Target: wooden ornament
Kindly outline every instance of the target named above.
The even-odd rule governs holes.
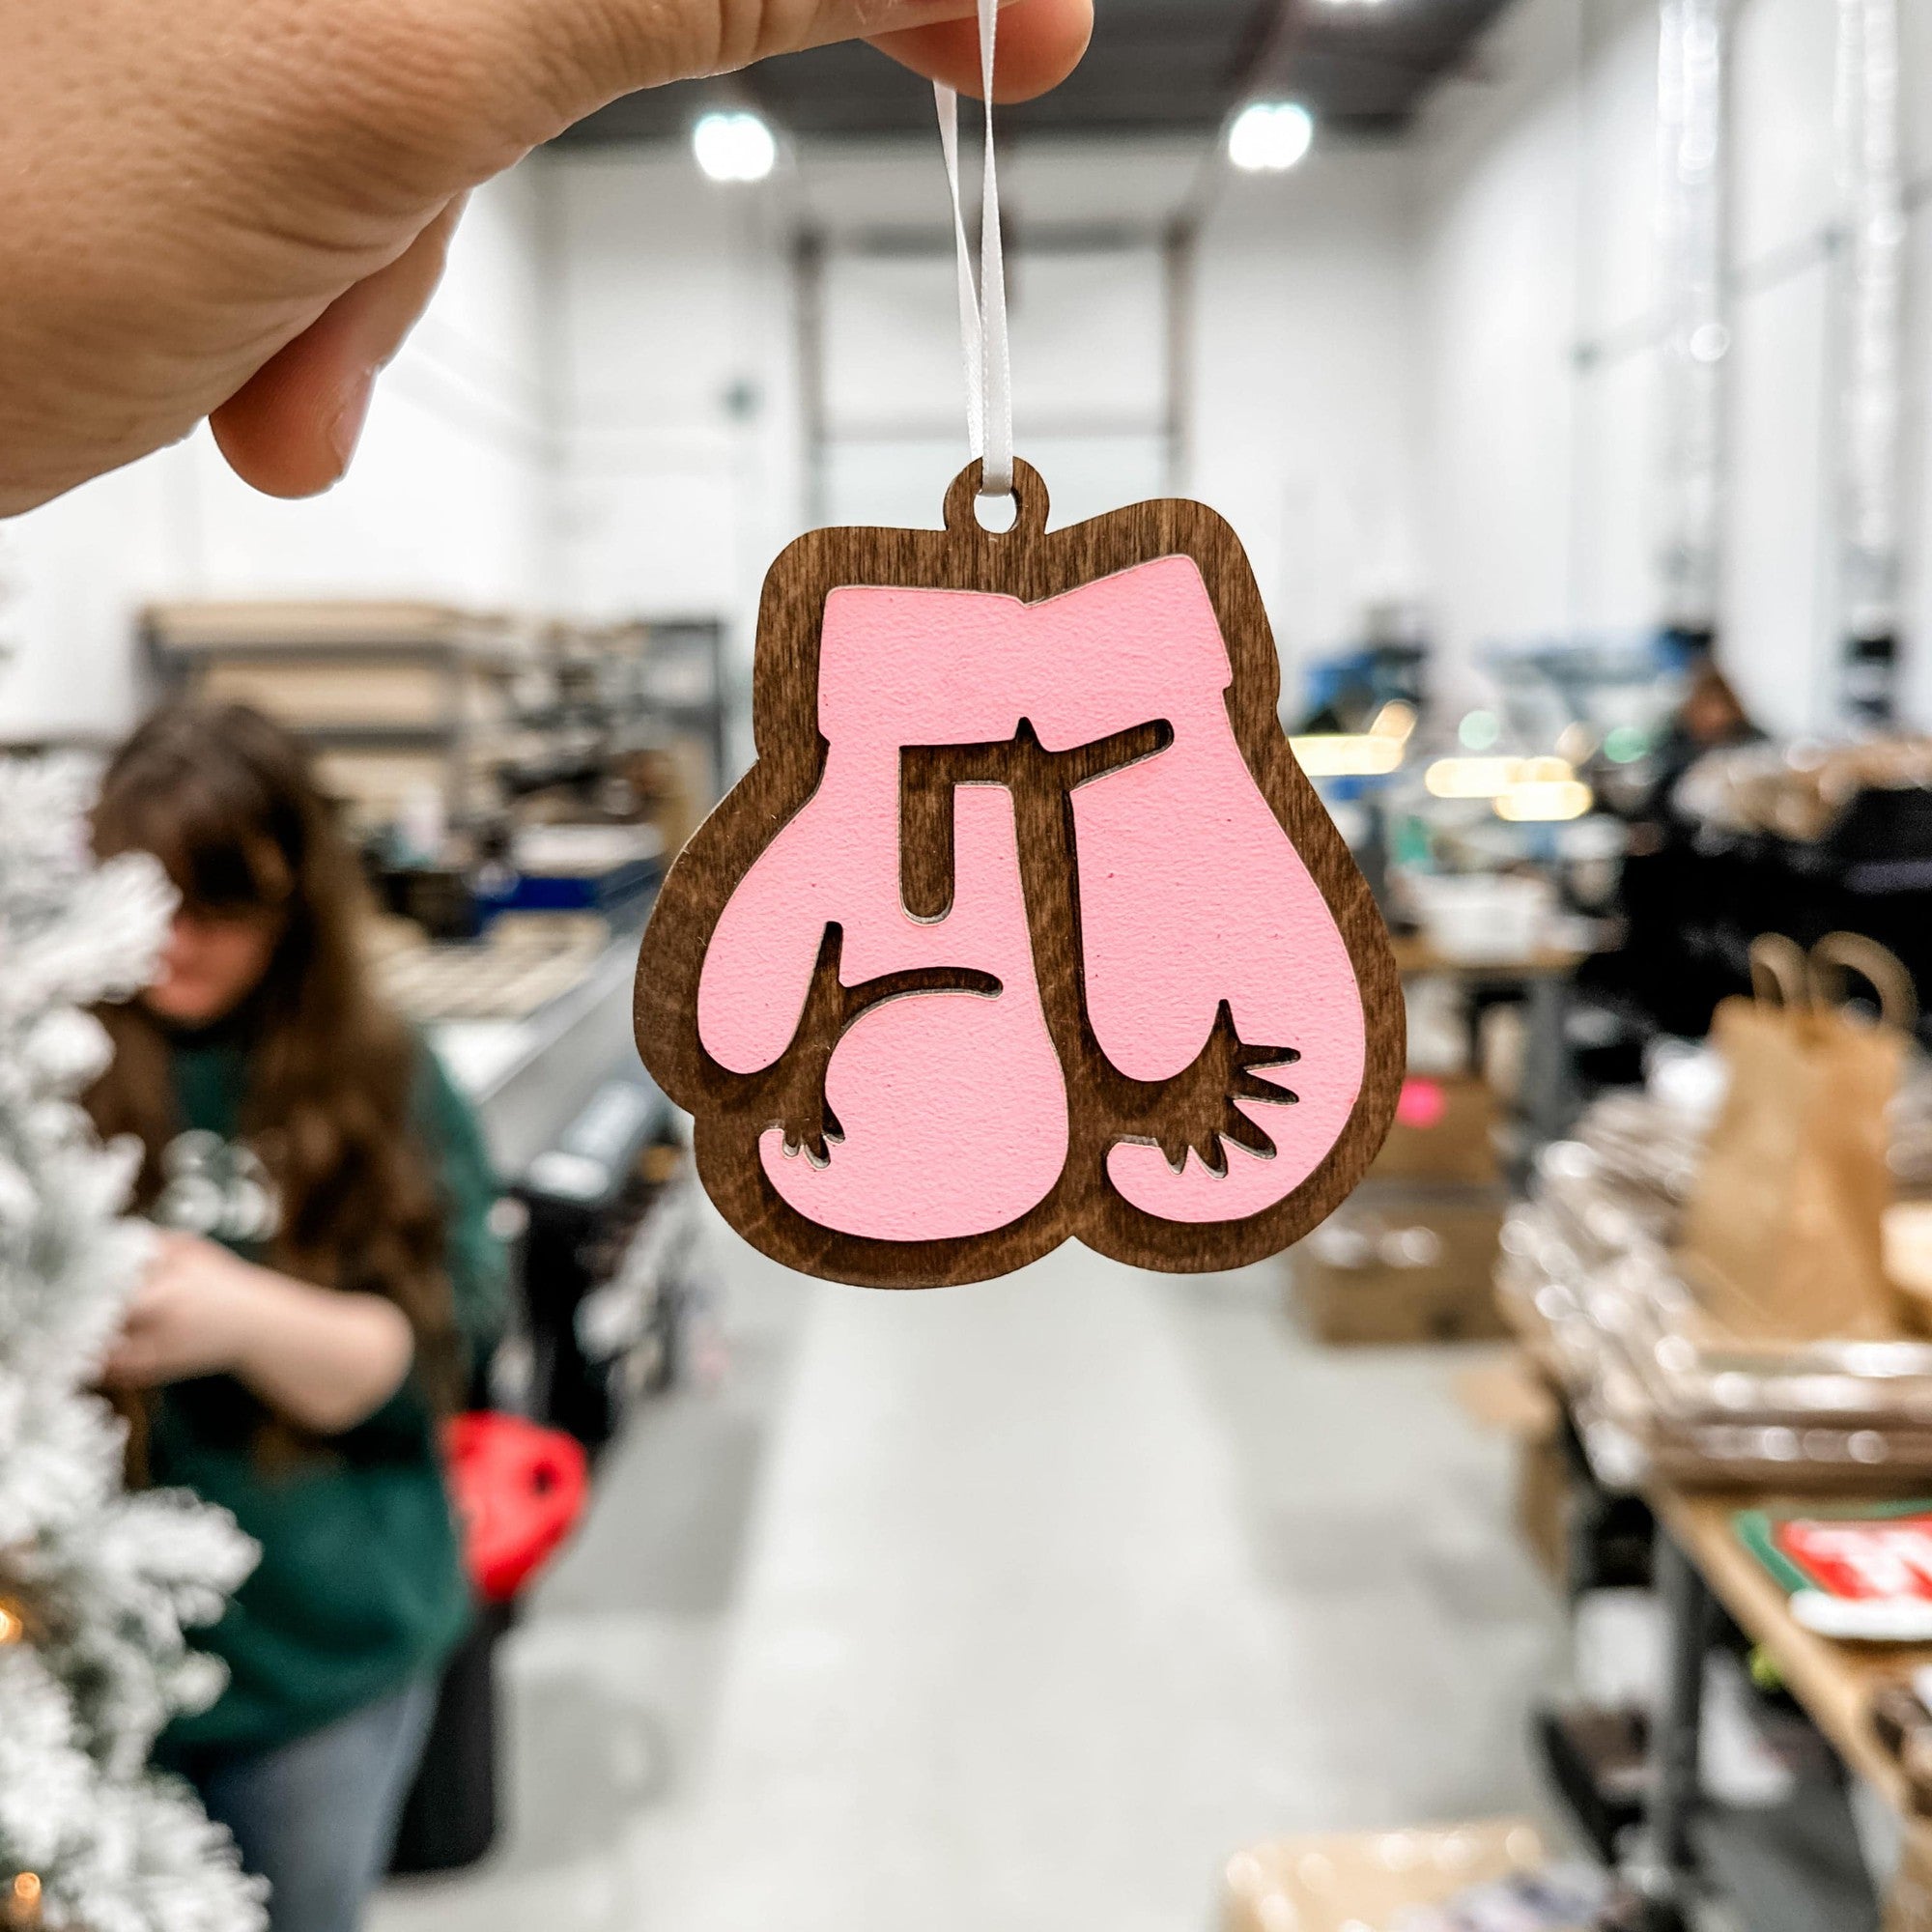
[[[1387,935],[1363,878],[1289,748],[1278,719],[1279,663],[1252,569],[1229,526],[1193,501],[1150,501],[1050,534],[1042,480],[1019,464],[1016,523],[1003,534],[980,526],[976,463],[949,490],[944,530],[833,528],[803,536],[774,565],[763,591],[754,673],[755,763],[671,867],[641,947],[636,995],[638,1044],[653,1076],[695,1119],[698,1173],[727,1220],[765,1254],[805,1272],[869,1287],[929,1287],[984,1279],[1022,1267],[1073,1238],[1126,1264],[1178,1272],[1234,1268],[1282,1250],[1324,1218],[1354,1186],[1384,1139],[1402,1082],[1406,1022]]]

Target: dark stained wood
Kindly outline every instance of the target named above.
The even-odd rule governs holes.
[[[1391,945],[1398,969],[1403,977],[1456,976],[1467,980],[1512,984],[1534,979],[1570,977],[1589,955],[1586,951],[1542,946],[1524,958],[1499,961],[1475,961],[1455,959],[1438,952],[1425,934],[1392,934]]]
[[[761,603],[753,696],[757,762],[685,848],[667,879],[640,952],[635,1008],[639,1052],[666,1093],[694,1115],[699,1175],[726,1219],[765,1253],[805,1272],[870,1287],[930,1287],[988,1278],[1029,1264],[1072,1238],[1131,1264],[1183,1273],[1233,1268],[1279,1252],[1323,1219],[1356,1184],[1386,1135],[1405,1070],[1404,999],[1384,925],[1348,848],[1293,758],[1278,722],[1279,663],[1263,603],[1238,539],[1212,510],[1181,499],[1148,502],[1049,534],[1046,491],[1036,471],[1018,465],[1019,519],[1005,534],[984,531],[974,514],[980,466],[964,470],[947,494],[945,530],[825,529],[799,538],[772,567]],[[1027,729],[1006,745],[929,748],[902,758],[902,893],[916,917],[939,916],[952,897],[952,796],[956,783],[997,781],[1012,789],[1036,975],[1068,1091],[1071,1146],[1059,1184],[1030,1214],[989,1235],[921,1243],[838,1235],[806,1219],[777,1194],[760,1165],[758,1140],[773,1127],[821,1160],[838,1134],[824,1106],[824,1069],[843,1030],[877,1001],[922,990],[998,991],[985,975],[904,975],[850,990],[838,983],[838,928],[828,928],[798,1035],[777,1066],[747,1076],[721,1067],[697,1037],[697,987],[709,940],[727,900],[761,851],[816,791],[827,751],[818,729],[818,654],[826,596],[840,585],[952,588],[1040,601],[1171,554],[1190,556],[1200,567],[1231,656],[1230,720],[1252,776],[1320,888],[1347,946],[1360,988],[1368,1034],[1364,1084],[1347,1127],[1317,1170],[1283,1203],[1242,1221],[1206,1225],[1166,1222],[1124,1202],[1105,1176],[1106,1151],[1124,1138],[1154,1143],[1174,1161],[1191,1147],[1219,1167],[1221,1135],[1258,1151],[1265,1133],[1232,1105],[1236,1095],[1292,1105],[1290,1094],[1251,1069],[1291,1064],[1292,1049],[1239,1040],[1225,1004],[1195,1065],[1171,1082],[1130,1082],[1101,1053],[1086,1011],[1070,799],[1075,785],[1163,749],[1160,724],[1055,755]]]
[[[1932,1816],[1932,1714],[1920,1700],[1909,1682],[1881,1683],[1871,1695],[1873,1728],[1879,1742],[1898,1763],[1902,1790],[1918,1817]]]
[[[1242,1042],[1225,1000],[1197,1062],[1173,1079],[1132,1080],[1111,1065],[1092,1022],[1087,996],[1073,792],[1081,785],[1155,754],[1173,743],[1173,726],[1163,720],[1057,753],[1046,751],[1024,718],[1013,740],[990,745],[908,748],[902,752],[901,899],[913,918],[936,918],[952,907],[955,789],[962,784],[1000,784],[1012,796],[1023,890],[1043,1013],[1066,1081],[1071,1132],[1067,1166],[1090,1172],[1089,1198],[1116,1198],[1103,1174],[1107,1153],[1128,1139],[1158,1146],[1178,1173],[1192,1149],[1215,1174],[1226,1176],[1223,1136],[1266,1158],[1276,1151],[1267,1133],[1234,1104],[1236,1096],[1282,1106],[1295,1104],[1297,1096],[1250,1069],[1291,1065],[1301,1057],[1293,1048]]]

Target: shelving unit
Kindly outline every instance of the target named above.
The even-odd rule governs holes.
[[[423,603],[346,602],[210,602],[156,605],[144,613],[142,635],[159,680],[173,694],[249,703],[276,718],[315,750],[325,785],[365,822],[396,815],[412,790],[434,783],[451,825],[469,825],[489,806],[495,770],[519,753],[515,687],[538,662],[534,630],[513,618]]]

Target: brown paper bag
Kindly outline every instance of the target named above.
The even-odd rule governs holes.
[[[1715,1326],[1742,1339],[1784,1342],[1889,1335],[1899,1326],[1883,1266],[1881,1225],[1889,1188],[1887,1110],[1897,1085],[1916,1007],[1909,979],[1895,958],[1870,940],[1837,933],[1821,942],[1808,961],[1793,943],[1772,935],[1752,948],[1755,998],[1727,1000],[1717,1011],[1712,1037],[1729,1065],[1730,1084],[1683,1222],[1678,1262]],[[1845,969],[1868,979],[1882,996],[1885,1018],[1876,1027],[1847,1013],[1840,1003]]]

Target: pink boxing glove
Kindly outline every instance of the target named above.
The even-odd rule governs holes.
[[[1401,1073],[1402,1004],[1384,936],[1360,876],[1293,759],[1274,715],[1278,670],[1252,579],[1227,527],[1196,504],[1154,504],[1048,538],[1037,479],[1024,472],[1021,522],[1004,537],[981,531],[954,485],[948,532],[818,532],[787,552],[767,586],[757,669],[759,761],[672,868],[639,958],[639,1043],[660,1083],[696,1117],[700,1172],[729,1219],[767,1253],[814,1272],[889,1287],[978,1278],[1023,1264],[1071,1236],[1141,1265],[1227,1267],[1286,1246],[1347,1193],[1385,1133]]]

